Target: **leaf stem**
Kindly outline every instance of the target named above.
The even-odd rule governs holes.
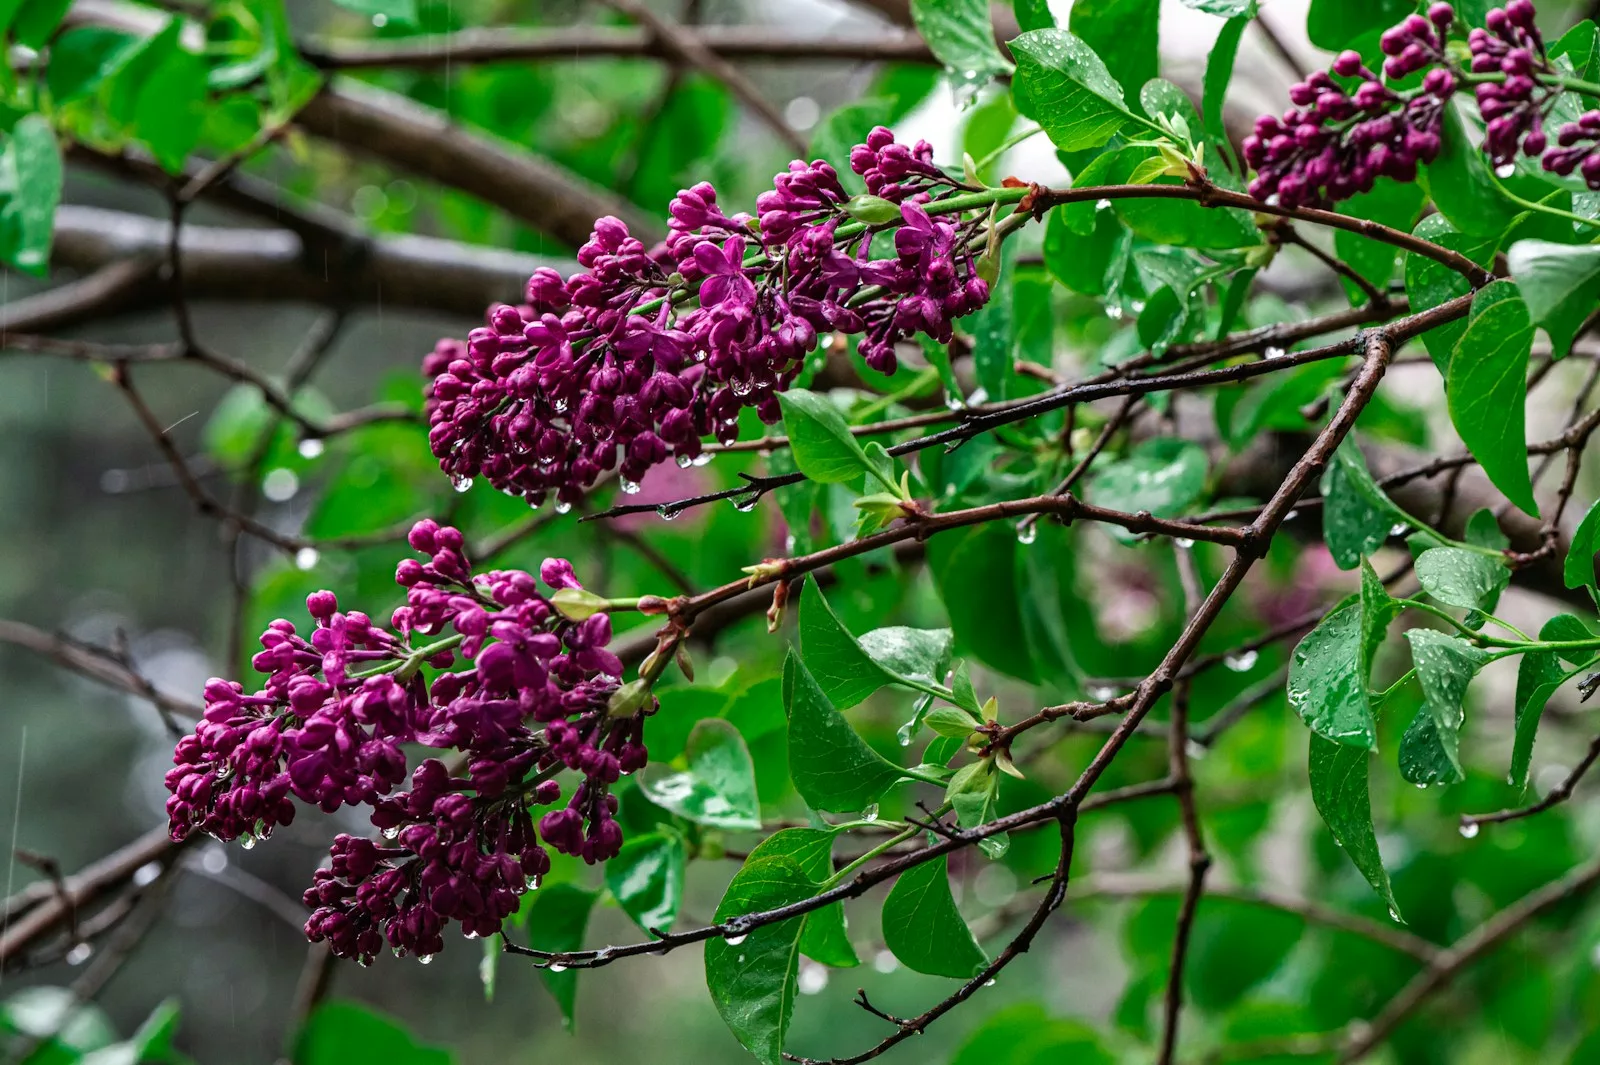
[[[915,837],[922,829],[917,825],[909,825],[907,828],[871,848],[840,869],[831,877],[819,886],[819,891],[830,889],[841,883],[862,866],[899,844]],[[935,819],[950,810],[950,802],[944,802],[934,812]]]

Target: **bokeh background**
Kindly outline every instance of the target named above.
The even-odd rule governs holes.
[[[231,644],[234,561],[217,524],[197,514],[118,393],[93,366],[0,351],[0,616],[126,651],[159,688],[194,699],[207,676],[239,674],[244,652]],[[782,145],[717,84],[659,62],[572,55],[557,60],[361,75],[549,157],[657,213],[680,185],[710,178],[729,204],[749,204],[787,157]],[[199,1062],[252,1064],[279,1059],[305,951],[298,898],[335,827],[359,832],[360,824],[306,815],[263,847],[191,847],[148,936],[99,999],[117,1029],[130,1032],[160,1001],[176,995],[183,1009],[180,1045]],[[571,1035],[531,969],[508,957],[486,1002],[477,943],[455,942],[429,967],[382,957],[371,969],[336,966],[332,994],[379,1008],[463,1062],[744,1061],[706,997],[697,947],[583,975]],[[151,705],[68,673],[33,652],[0,643],[0,872],[8,895],[41,875],[3,856],[24,847],[74,870],[159,824],[171,742]],[[1583,802],[1546,819],[1501,827],[1472,847],[1455,836],[1453,812],[1500,805],[1512,676],[1490,671],[1469,742],[1485,768],[1451,795],[1417,794],[1394,778],[1374,786],[1398,888],[1420,935],[1444,939],[1567,866],[1600,828]],[[1304,737],[1276,696],[1198,763],[1203,785],[1221,789],[1212,824],[1231,879],[1251,880],[1371,912],[1376,905],[1318,824],[1304,789]],[[278,528],[320,535],[377,529],[422,512],[448,514],[482,534],[525,519],[525,510],[481,485],[459,494],[434,469],[421,427],[385,424],[316,449],[278,440],[260,474],[261,517]],[[971,1027],[1004,1005],[1028,1001],[1115,1033],[1137,1031],[1176,901],[1073,903],[998,984],[892,1059],[945,1061]],[[1194,978],[1200,1008],[1255,996],[1247,1023],[1218,1013],[1199,1023],[1271,1031],[1274,1017],[1323,1010],[1331,1027],[1410,971],[1369,943],[1323,938],[1295,919],[1247,921],[1223,906],[1199,931]],[[379,233],[419,233],[560,261],[571,251],[472,198],[310,140],[293,139],[250,169]],[[928,138],[943,161],[1001,142],[1016,118],[996,90],[969,102],[931,66],[769,61],[742,67],[804,136],[857,98],[892,98],[901,139]],[[1536,940],[1506,948],[1454,1004],[1477,1019],[1443,1061],[1548,1061],[1556,1027],[1595,1001],[1587,972],[1594,925],[1574,918],[1559,961],[1539,954]],[[1171,637],[1179,606],[1169,568],[1094,538],[1081,543],[1071,611],[1080,663],[1091,673],[1133,674]],[[350,308],[306,400],[339,411],[386,399],[420,405],[419,361],[440,335],[463,335],[475,321],[377,303]],[[948,991],[947,982],[900,971],[875,942],[875,906],[851,912],[862,970],[806,970],[791,1048],[820,1056],[862,1047],[883,1027],[849,1001],[860,984],[888,1011],[913,1014]],[[287,556],[257,544],[241,555],[246,640],[317,587],[338,588],[345,603],[381,615],[394,605],[394,546]],[[267,416],[248,395],[188,366],[141,369],[139,380],[176,441],[221,492]],[[670,524],[642,519],[625,529],[700,587],[727,580],[740,565],[784,548],[777,513],[720,507]],[[193,312],[204,343],[270,374],[279,372],[330,313],[310,303],[199,300]],[[691,0],[651,5],[672,18],[763,27],[798,38],[891,32],[876,4],[828,0]],[[670,589],[662,570],[631,544],[564,519],[510,548],[499,562],[532,567],[547,554],[571,556],[588,582],[618,595]],[[1259,110],[1278,110],[1295,61],[1313,67],[1326,59],[1305,43],[1301,0],[1270,0],[1262,16],[1281,40],[1247,31],[1228,112],[1242,127]],[[1094,819],[1082,850],[1094,871],[1176,872],[1175,813],[1164,805]],[[884,623],[942,624],[940,601],[921,571],[860,567],[834,602],[856,631]],[[954,868],[961,905],[983,930],[1015,923],[1009,906],[1054,859],[1049,840],[1021,838],[1007,862]],[[621,22],[600,4],[537,1],[423,2],[420,30]],[[1288,617],[1345,581],[1318,553],[1283,549],[1251,591],[1260,618]],[[783,647],[755,618],[696,651],[704,682],[769,676]],[[1161,8],[1162,73],[1193,91],[1221,21],[1171,1]],[[67,200],[164,218],[159,196],[91,167],[71,167]],[[1279,303],[1254,314],[1302,314],[1343,297],[1319,285],[1310,261],[1288,253],[1269,275]],[[173,339],[170,311],[152,306],[70,326],[61,335],[121,343]],[[1449,439],[1432,373],[1395,375],[1411,443]],[[1535,760],[1539,788],[1549,788],[1581,750],[1581,723],[1560,696]],[[297,34],[343,39],[399,36],[341,8],[296,0],[288,9]],[[1066,309],[1046,339],[1061,368],[1091,363],[1105,328]],[[725,458],[709,467],[653,473],[642,498],[666,498],[730,480],[740,463]],[[1080,765],[1088,740],[1063,743],[1009,799],[1020,806]],[[734,863],[694,862],[685,920],[707,919]],[[1269,678],[1285,659],[1271,651],[1196,695],[1216,707],[1243,684]],[[1065,173],[1041,137],[1009,154],[1004,169],[1036,181]],[[90,957],[0,975],[0,998],[26,985],[71,983]],[[857,723],[888,750],[905,707],[880,694]],[[614,906],[600,906],[588,943],[632,941],[638,934]],[[40,291],[40,282],[5,274],[0,290],[7,307]],[[202,203],[190,217],[198,225],[259,226]],[[1520,594],[1506,616],[1537,624],[1551,604]],[[1400,1060],[1433,1060],[1440,1047],[1418,1033]],[[1131,757],[1128,780],[1162,763],[1156,749]],[[1556,29],[1578,13],[1547,2],[1540,13]],[[1530,411],[1534,438],[1565,411]],[[1033,696],[989,678],[1014,708]],[[1255,619],[1239,615],[1218,636],[1241,635]],[[668,692],[664,716],[694,712]],[[1423,1013],[1424,1034],[1449,1014]]]

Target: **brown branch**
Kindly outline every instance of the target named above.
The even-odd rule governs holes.
[[[110,687],[139,697],[151,703],[166,718],[178,717],[194,720],[200,716],[203,707],[194,702],[164,694],[149,679],[138,672],[126,658],[115,650],[81,642],[64,635],[49,633],[22,622],[0,619],[0,642],[14,644],[40,655],[73,672]]]
[[[331,71],[371,68],[404,68],[423,69],[488,63],[582,61],[605,57],[671,59],[674,53],[668,43],[644,27],[565,26],[472,28],[446,34],[359,41],[311,40],[300,44],[301,55],[318,68]],[[751,60],[765,62],[936,62],[926,44],[915,33],[890,31],[873,35],[798,38],[787,32],[756,26],[703,26],[690,31],[697,44],[722,60]]]
[[[368,85],[340,80],[324,89],[298,115],[298,124],[311,134],[469,194],[495,206],[575,249],[588,239],[595,219],[609,215],[621,218],[647,246],[665,234],[663,225],[584,179],[488,134],[470,131],[449,121],[444,115],[403,97]]]
[[[775,107],[743,73],[704,43],[695,32],[675,24],[659,15],[637,0],[603,0],[606,4],[640,24],[654,37],[672,58],[701,71],[724,86],[753,112],[797,155],[806,155],[807,145]]]
[[[1591,741],[1583,758],[1568,774],[1539,801],[1524,807],[1504,809],[1496,812],[1483,814],[1466,814],[1461,816],[1460,825],[1464,834],[1476,834],[1479,825],[1507,822],[1539,814],[1570,799],[1574,788],[1600,757],[1600,734]]]

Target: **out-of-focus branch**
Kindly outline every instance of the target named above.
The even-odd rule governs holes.
[[[164,715],[194,719],[199,717],[202,709],[198,704],[162,693],[152,682],[137,671],[118,651],[80,642],[63,635],[49,633],[21,622],[0,619],[0,642],[14,644],[41,655],[71,671],[110,687],[146,699]]]
[[[362,41],[313,40],[301,43],[301,53],[310,63],[327,70],[374,68],[427,68],[493,62],[582,60],[605,57],[672,58],[670,45],[644,27],[565,26],[472,28],[448,34]],[[797,38],[790,33],[757,26],[704,26],[692,31],[695,41],[721,59],[772,62],[846,61],[851,62],[934,62],[932,54],[917,33],[890,31],[875,35]]]
[[[302,109],[296,123],[313,135],[478,197],[574,249],[587,240],[597,217],[612,215],[624,219],[635,236],[650,244],[664,234],[664,225],[588,181],[503,140],[462,128],[444,115],[396,94],[346,80],[337,80]]]
[[[306,243],[289,230],[201,226],[185,223],[180,237],[189,299],[266,300],[401,307],[477,317],[492,303],[518,300],[527,277],[539,266],[564,266],[559,260],[419,236],[373,237],[369,252],[352,263],[341,263],[323,255],[309,256]],[[56,218],[54,263],[95,277],[16,302],[3,313],[7,331],[49,328],[119,312],[144,311],[163,305],[170,293],[153,266],[164,255],[170,227],[164,219],[83,206],[63,206]]]

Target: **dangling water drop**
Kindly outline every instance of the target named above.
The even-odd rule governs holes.
[[[1037,523],[1029,521],[1018,525],[1017,530],[1017,539],[1019,544],[1026,545],[1030,545],[1035,542],[1037,535]]]
[[[622,492],[626,494],[637,494],[640,490],[640,484],[624,477],[619,479],[619,486]]]
[[[1227,655],[1224,660],[1225,666],[1230,670],[1236,672],[1246,672],[1253,668],[1259,657],[1258,652],[1252,649],[1240,653]]]
[[[1287,523],[1297,520],[1300,516],[1300,512],[1296,509],[1292,509],[1285,515],[1284,522]]]
[[[1095,209],[1099,211],[1109,210],[1112,206],[1111,200],[1105,198],[1101,198],[1095,202]]]
[[[1478,836],[1480,829],[1479,823],[1473,822],[1465,822],[1461,824],[1459,831],[1462,837],[1466,839],[1472,839]]]
[[[952,393],[946,396],[945,404],[948,409],[954,411],[963,409],[964,403],[962,397]]]
[[[434,957],[432,954],[424,954],[422,955],[418,955],[417,960],[420,965],[427,965],[431,963]]]
[[[71,948],[64,956],[63,960],[70,966],[79,966],[88,960],[95,953],[92,945],[86,942],[80,942]]]
[[[257,840],[255,836],[247,834],[239,838],[240,845],[245,850],[253,850],[257,843]]]
[[[694,457],[686,454],[679,454],[675,460],[676,465],[681,469],[686,469],[691,467],[694,462]]]
[[[731,946],[737,946],[743,943],[748,938],[748,933],[725,937],[727,944]]]
[[[301,571],[308,571],[316,566],[320,558],[320,554],[316,548],[308,546],[299,549],[295,555],[295,564]]]
[[[1104,702],[1114,697],[1117,691],[1113,688],[1108,686],[1094,686],[1088,689],[1088,694],[1091,699],[1098,702]]]
[[[1146,306],[1145,301],[1136,299],[1130,302],[1130,307],[1133,313],[1137,314],[1142,313]]]
[[[1173,541],[1175,547],[1181,550],[1187,550],[1193,548],[1195,542],[1193,539],[1184,537],[1176,537]]]
[[[759,496],[750,496],[733,500],[733,504],[736,510],[743,513],[747,513],[755,509],[759,501]]]
[[[1514,163],[1508,162],[1495,168],[1494,172],[1496,176],[1503,179],[1511,177],[1515,173],[1516,168]]]
[[[300,441],[297,449],[300,456],[306,459],[314,459],[322,455],[325,449],[324,441],[319,438],[309,437]]]
[[[665,521],[671,521],[676,519],[682,513],[681,508],[663,504],[656,508],[658,516]]]
[[[455,491],[459,493],[464,493],[468,491],[472,488],[474,483],[473,478],[458,474],[451,477],[451,482]]]
[[[693,465],[697,467],[705,466],[711,462],[715,456],[710,452],[702,452],[694,458]]]
[[[398,826],[391,826],[381,830],[381,835],[388,840],[393,840],[398,837],[400,830]]]
[[[877,820],[879,816],[879,805],[874,803],[869,805],[861,811],[861,819],[868,822],[873,822]]]
[[[1264,358],[1270,360],[1283,358],[1287,353],[1284,348],[1276,346],[1268,346],[1263,353]]]
[[[554,509],[557,514],[566,514],[570,512],[572,508],[572,503],[558,499],[554,505]]]
[[[1391,537],[1403,537],[1408,533],[1411,527],[1408,523],[1398,522],[1391,526],[1389,533]]]
[[[988,987],[994,986],[997,982],[996,978],[992,977],[985,981],[983,986]]]
[[[1106,315],[1113,320],[1120,320],[1123,316],[1124,312],[1122,307],[1118,304],[1108,304],[1105,310]]]
[[[557,962],[553,962],[548,965],[547,970],[551,973],[560,973],[566,971],[568,967],[564,964]]]

